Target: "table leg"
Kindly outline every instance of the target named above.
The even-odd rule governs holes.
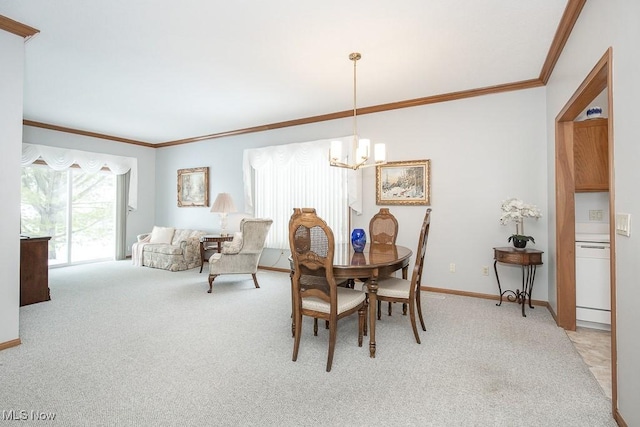
[[[502,303],[503,293],[501,289],[501,285],[499,279],[497,268],[497,259],[494,263],[494,270],[497,282],[498,285],[500,298],[499,303],[495,304],[500,307]]]
[[[376,321],[377,301],[377,292],[378,288],[377,279],[377,270],[376,274],[368,280],[367,284],[369,292],[369,329],[370,345],[369,343],[370,357],[375,358],[376,345],[375,338],[375,325]]]
[[[202,273],[204,261],[205,252],[204,248],[204,244],[201,240],[200,245],[201,264],[200,273]]]
[[[532,309],[536,308],[532,305],[531,301],[533,284],[535,279],[536,267],[536,265],[530,265],[527,273],[528,283],[529,306]]]

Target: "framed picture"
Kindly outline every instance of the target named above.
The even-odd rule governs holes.
[[[406,161],[390,162],[376,167],[376,205],[430,205],[430,160],[417,160],[415,161]]]
[[[209,186],[208,167],[200,167],[202,168],[179,169],[177,173],[177,201],[178,207],[209,207]]]

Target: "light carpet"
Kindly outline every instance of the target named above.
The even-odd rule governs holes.
[[[561,328],[557,327],[546,308],[528,309],[524,319],[517,304],[508,303],[496,308],[495,301],[423,292],[423,310],[428,331],[421,333],[422,345],[416,345],[410,325],[397,304],[392,317],[385,314],[376,326],[377,358],[369,358],[368,338],[362,348],[357,346],[357,315],[340,321],[332,372],[325,372],[329,332],[323,328],[314,338],[311,319],[305,319],[298,362],[291,361],[293,343],[290,324],[290,285],[287,273],[259,271],[260,289],[255,289],[250,275],[220,276],[214,283],[214,294],[207,294],[207,275],[195,269],[178,273],[132,266],[128,260],[50,269],[51,301],[20,308],[20,346],[0,352],[0,410],[6,414],[35,411],[56,414],[54,424],[69,426],[148,426],[199,425],[234,426],[360,426],[383,425],[432,426],[615,426],[609,401]],[[20,425],[47,423],[28,419]]]

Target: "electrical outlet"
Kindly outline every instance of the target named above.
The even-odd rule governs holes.
[[[450,263],[449,270],[451,273],[455,273],[456,269],[455,263]]]
[[[589,220],[592,221],[602,221],[603,219],[603,211],[601,210],[589,210]]]
[[[483,266],[482,269],[482,275],[484,276],[488,276],[489,274],[489,270],[488,266]]]

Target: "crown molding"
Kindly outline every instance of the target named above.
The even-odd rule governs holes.
[[[23,125],[27,126],[40,128],[62,132],[97,138],[136,145],[154,148],[157,145],[149,143],[130,139],[129,139],[103,134],[71,128],[24,119],[23,121]]]
[[[25,38],[25,41],[34,36],[40,32],[39,30],[16,21],[1,15],[0,16],[0,29],[14,34],[19,36]]]
[[[538,78],[523,81],[449,93],[384,104],[356,109],[356,115],[363,115],[430,104],[438,103],[474,97],[498,93],[539,87],[544,85]],[[211,134],[156,144],[157,148],[178,145],[225,137],[265,131],[288,127],[308,124],[350,117],[354,114],[353,110],[345,110],[345,111],[275,123],[230,131]]]
[[[558,27],[540,74],[540,80],[546,85],[560,56],[563,49],[582,10],[587,0],[569,0],[566,7]]]

